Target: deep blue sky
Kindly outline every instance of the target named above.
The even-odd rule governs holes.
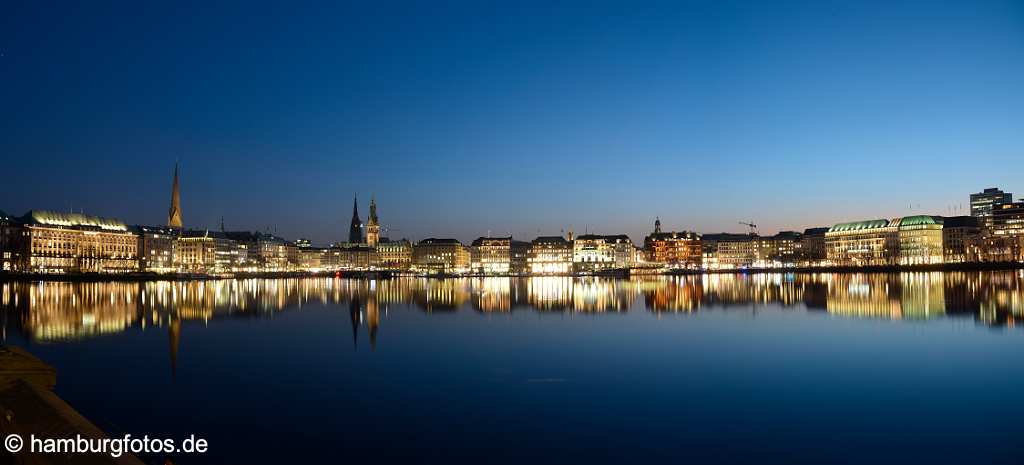
[[[465,240],[490,232],[528,239],[573,225],[576,231],[625,232],[640,240],[657,214],[667,228],[709,232],[745,230],[736,221],[753,219],[765,233],[859,219],[918,213],[949,214],[951,204],[966,207],[968,193],[990,186],[1024,192],[1024,2],[667,2],[662,4],[521,2],[306,4],[248,1],[236,5],[174,2],[7,4],[0,10],[0,151],[3,161],[0,208],[17,215],[31,208],[75,209],[136,223],[165,223],[174,160],[181,159],[184,221],[188,227],[216,226],[223,214],[229,228],[267,229],[326,243],[346,236],[353,194],[358,192],[364,219],[370,194],[376,192],[381,219],[395,237],[453,236]]]

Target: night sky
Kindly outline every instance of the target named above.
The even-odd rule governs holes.
[[[640,241],[658,215],[666,229],[745,232],[739,221],[758,222],[762,233],[829,225],[841,221],[924,213],[943,215],[966,211],[968,194],[993,185],[1024,194],[1024,2],[748,2],[582,3],[522,2],[302,4],[256,1],[227,4],[172,2],[25,2],[0,6],[0,152],[3,162],[0,209],[17,215],[31,209],[79,210],[140,225],[166,223],[174,160],[181,162],[183,215],[186,227],[218,227],[222,215],[229,229],[275,230],[286,238],[307,237],[321,244],[345,238],[355,192],[365,220],[370,194],[376,193],[381,221],[393,238],[455,237],[465,241],[489,233],[527,239],[573,226],[576,232],[625,233]]]

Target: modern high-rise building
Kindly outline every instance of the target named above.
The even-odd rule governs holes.
[[[1012,202],[1012,193],[1007,193],[997,188],[986,188],[981,192],[975,193],[970,195],[970,208],[971,216],[983,218],[982,227],[990,227],[992,224],[992,217],[994,208],[998,205]]]
[[[171,204],[169,211],[167,225],[172,228],[181,229],[183,226],[181,214],[179,184],[178,165],[176,162],[174,172],[172,185]]]
[[[380,239],[380,227],[378,221],[375,200],[374,196],[371,196],[370,208],[368,222],[366,228],[366,243],[372,247],[377,245]]]
[[[363,242],[362,234],[361,230],[362,224],[358,214],[357,198],[354,196],[353,211],[349,233],[348,242],[352,244],[358,244]]]

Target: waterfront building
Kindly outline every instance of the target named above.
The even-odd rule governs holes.
[[[14,218],[0,210],[0,271],[7,272],[15,270],[18,257],[17,242],[21,235],[22,230]]]
[[[568,274],[572,272],[573,258],[573,243],[560,236],[541,236],[531,242],[527,260],[529,272],[535,275],[551,275]]]
[[[361,229],[362,225],[361,219],[359,217],[358,213],[357,198],[354,197],[352,218],[351,219],[348,240],[349,244],[358,244],[363,243],[362,233]]]
[[[298,247],[298,268],[304,271],[319,271],[327,269],[330,261],[328,255],[330,249],[318,247],[309,246]]]
[[[378,222],[375,199],[373,195],[371,198],[369,216],[366,228],[366,242],[371,248],[378,245],[380,238],[380,227]]]
[[[891,265],[899,252],[899,244],[898,229],[891,220],[881,219],[837,224],[826,233],[826,240],[827,256],[830,264],[840,266]]]
[[[183,272],[194,273],[227,273],[248,265],[246,246],[230,238],[223,232],[213,232],[206,230],[188,230],[182,232],[177,241],[175,252],[176,267]]]
[[[1012,202],[1012,193],[1007,193],[997,188],[986,188],[981,192],[970,194],[970,210],[971,216],[981,218],[981,227],[992,227],[992,222],[993,212],[999,205]]]
[[[510,264],[509,273],[515,275],[523,275],[527,274],[529,270],[528,263],[531,245],[529,242],[512,240],[510,244]]]
[[[981,238],[980,218],[973,216],[956,216],[944,218],[942,233],[943,237],[944,263],[962,263],[978,260],[978,243]]]
[[[705,234],[701,236],[703,266],[708,269],[730,269],[747,268],[753,266],[758,256],[759,245],[758,236],[754,234],[719,233],[715,234]]]
[[[793,266],[799,261],[802,244],[802,234],[794,231],[783,231],[771,236],[767,236],[759,237],[756,251],[757,255],[754,266],[767,267]]]
[[[428,238],[418,242],[413,249],[413,265],[417,271],[432,273],[464,273],[470,269],[470,252],[462,243],[455,239],[446,239]]]
[[[661,232],[660,219],[656,219],[654,232],[646,237],[644,241],[644,256],[648,262],[663,264],[672,268],[699,269],[702,263],[702,249],[700,236],[696,233],[687,231],[677,232]]]
[[[627,235],[604,235],[586,234],[576,237],[573,243],[573,266],[575,271],[586,273],[617,269],[628,269],[634,264],[634,246]]]
[[[174,257],[177,240],[178,230],[168,227],[136,226],[133,231],[138,235],[139,267],[141,271],[160,273],[175,272],[176,268]]]
[[[838,224],[832,227],[826,235],[826,243],[828,259],[833,265],[844,266],[865,266],[935,264],[944,263],[943,235],[942,230],[943,218],[929,215],[917,215],[889,220],[882,219]]]
[[[819,265],[827,260],[827,250],[825,237],[830,227],[806,228],[800,238],[800,250],[799,254],[802,262],[811,266]]]
[[[378,258],[376,249],[362,244],[346,244],[329,249],[330,265],[335,269],[346,270],[371,270],[377,268]]]
[[[305,238],[300,238],[295,241],[295,245],[299,248],[305,248],[312,247],[312,244],[310,240]]]
[[[235,265],[239,270],[250,271],[288,271],[291,260],[289,256],[289,243],[284,239],[273,234],[247,231],[226,231],[221,234],[235,242],[239,252]]]
[[[504,275],[510,273],[511,261],[511,247],[512,239],[510,235],[509,237],[480,237],[473,241],[470,246],[471,262],[471,272],[489,275]]]
[[[83,214],[33,210],[17,220],[20,231],[12,239],[13,256],[19,260],[13,268],[21,271],[45,273],[122,273],[138,271],[138,237],[124,223],[116,219],[102,218]]]
[[[298,268],[300,260],[299,249],[298,245],[295,242],[285,241],[284,248],[285,246],[285,252],[287,259],[287,268],[290,270]]]
[[[180,204],[179,180],[178,173],[178,164],[175,162],[175,167],[172,184],[171,205],[169,210],[167,226],[171,228],[180,229],[183,227]]]
[[[991,227],[987,232],[983,241],[985,258],[990,261],[1005,262],[1015,261],[1020,262],[1024,261],[1024,201],[1013,202],[1001,204],[995,207],[991,220]]]
[[[938,264],[944,263],[943,228],[944,218],[939,216],[915,215],[894,220],[894,225],[898,228],[899,251],[898,264],[903,265]]]
[[[401,270],[408,270],[412,263],[412,245],[408,240],[402,239],[394,242],[385,238],[377,243],[378,264],[382,269]]]
[[[992,231],[995,236],[1017,236],[1024,235],[1024,201],[1019,201],[1000,204],[995,207],[992,214]]]

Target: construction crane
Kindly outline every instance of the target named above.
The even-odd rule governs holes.
[[[739,224],[748,226],[750,229],[750,234],[752,235],[756,234],[756,231],[757,225],[752,223],[753,222],[746,222],[740,221]]]

